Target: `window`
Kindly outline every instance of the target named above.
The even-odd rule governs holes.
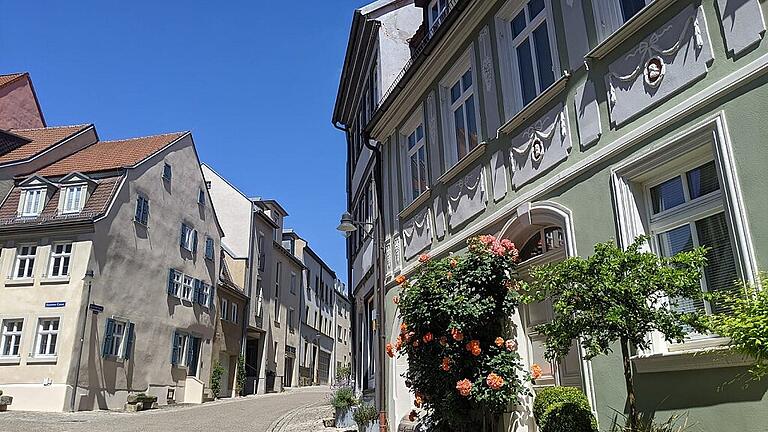
[[[139,223],[146,226],[148,224],[149,210],[149,202],[148,198],[142,195],[137,195],[137,201],[134,220]]]
[[[275,283],[274,312],[274,319],[276,323],[280,323],[280,289],[281,267],[282,267],[281,262],[277,262],[276,265]]]
[[[260,231],[257,238],[257,245],[259,260],[259,271],[264,271],[266,267],[266,258],[264,241],[266,236],[262,233]]]
[[[204,206],[206,202],[206,198],[205,191],[204,189],[200,189],[198,195],[198,204],[199,204]]]
[[[221,300],[220,315],[220,319],[223,320],[227,320],[228,316],[228,300],[224,298]]]
[[[195,279],[196,293],[196,302],[201,305],[205,307],[209,307],[214,303],[212,302],[213,296],[213,289],[212,285],[210,285],[200,280]]]
[[[38,356],[56,356],[57,341],[59,330],[59,318],[41,318],[38,324],[37,341],[35,355]]]
[[[2,339],[0,342],[0,356],[5,357],[19,357],[23,325],[23,320],[19,319],[13,319],[9,320],[7,319],[2,321]]]
[[[671,256],[701,246],[708,247],[708,264],[705,268],[701,288],[706,291],[717,291],[734,289],[734,282],[740,278],[727,220],[723,207],[720,184],[717,169],[714,161],[710,161],[696,167],[663,177],[661,182],[648,184],[646,197],[650,204],[648,207],[651,232],[657,252],[664,256]],[[714,313],[727,311],[722,305],[687,299],[677,299],[670,301],[678,310],[686,312],[697,310]]]
[[[43,208],[46,193],[44,188],[39,188],[35,189],[29,189],[24,191],[24,196],[21,214],[21,216],[26,217],[38,216],[41,212]]]
[[[236,303],[232,303],[232,307],[231,320],[233,323],[237,323],[239,322],[238,313],[238,306]]]
[[[180,245],[185,249],[191,252],[195,253],[197,246],[197,231],[191,227],[184,223],[182,223],[181,226]]]
[[[290,333],[294,333],[295,332],[294,319],[295,310],[291,307],[288,312],[288,325]]]
[[[84,205],[86,192],[87,188],[86,185],[77,185],[75,186],[69,186],[64,189],[64,200],[62,212],[63,214],[72,213],[77,213],[81,211]]]
[[[169,181],[172,179],[172,168],[170,164],[166,163],[164,163],[163,172],[163,179]]]
[[[290,293],[292,294],[296,294],[296,283],[297,279],[296,274],[292,272],[291,274],[290,289]]]
[[[17,248],[17,253],[14,272],[13,274],[15,279],[25,279],[33,277],[33,272],[37,245],[22,245]]]
[[[103,357],[114,357],[128,359],[130,355],[131,348],[134,330],[134,324],[126,321],[109,318],[106,321],[103,352]]]
[[[191,376],[196,375],[199,357],[200,339],[179,331],[174,332],[172,349],[171,362],[173,366],[183,366],[188,368],[187,374]]]
[[[169,273],[168,290],[168,294],[175,297],[179,297],[181,290],[183,274],[175,269],[170,269]]]
[[[538,231],[529,238],[520,250],[519,258],[519,262],[523,263],[531,259],[544,254],[556,251],[563,251],[564,241],[564,234],[562,229],[558,227],[548,227]]]
[[[449,0],[432,0],[429,5],[428,13],[429,29],[435,28],[443,21],[445,13],[447,9]]]
[[[531,0],[518,7],[518,2],[509,2],[500,12],[498,18],[501,56],[504,57],[502,68],[505,90],[511,92],[510,98],[514,98],[514,108],[507,105],[505,110],[512,111],[507,113],[517,112],[527,105],[555,81],[557,67],[556,58],[553,54],[556,50],[554,32],[551,19],[548,0]]]
[[[185,300],[192,301],[193,298],[195,279],[188,275],[183,275],[183,280],[182,287],[181,298]]]
[[[427,155],[426,142],[422,117],[420,108],[413,119],[409,121],[404,128],[407,135],[404,135],[405,148],[405,152],[407,159],[405,165],[406,167],[405,180],[408,184],[404,188],[408,205],[428,189],[427,164]]]
[[[342,340],[342,330],[341,325],[337,325],[337,339],[340,343]]]
[[[214,241],[211,237],[206,237],[205,250],[205,258],[209,260],[213,260],[214,258]]]
[[[305,318],[304,322],[307,324],[309,324],[309,314],[310,310],[309,306],[306,306],[305,309]]]
[[[477,146],[479,141],[477,120],[479,115],[474,89],[475,78],[474,73],[474,51],[471,47],[459,62],[441,83],[441,97],[447,129],[444,134],[446,138],[446,144],[450,147],[447,152],[448,154],[449,166],[456,163],[467,155]]]
[[[596,0],[593,4],[593,8],[599,40],[601,41],[608,37],[626,22],[634,16],[654,0]]]
[[[69,276],[69,270],[72,251],[72,243],[54,243],[51,248],[51,253],[49,271],[49,277],[65,277]]]

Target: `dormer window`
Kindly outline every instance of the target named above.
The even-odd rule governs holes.
[[[448,5],[448,0],[432,0],[430,3],[428,13],[429,25],[430,30],[437,25],[442,21],[443,17]]]
[[[85,202],[87,189],[87,185],[75,185],[64,188],[64,199],[62,213],[66,214],[71,213],[78,213],[83,209]]]
[[[46,193],[44,188],[36,188],[34,189],[28,189],[23,192],[23,202],[21,216],[28,217],[37,216],[41,213],[45,200]]]

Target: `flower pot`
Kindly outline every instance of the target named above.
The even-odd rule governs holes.
[[[379,425],[378,421],[374,421],[365,425],[357,425],[358,431],[359,432],[378,432],[379,430]]]
[[[346,428],[353,427],[355,424],[353,417],[353,410],[351,406],[347,408],[336,408],[335,415],[335,426],[338,428]]]

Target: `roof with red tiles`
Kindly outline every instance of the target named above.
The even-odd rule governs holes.
[[[113,197],[117,193],[123,176],[115,176],[94,181],[96,185],[87,200],[81,212],[63,215],[58,213],[59,196],[61,189],[57,188],[51,197],[47,201],[41,213],[36,217],[18,217],[18,205],[21,198],[22,188],[14,187],[0,206],[0,227],[11,225],[15,226],[44,225],[63,221],[92,219],[98,217],[106,212]]]
[[[0,87],[7,85],[20,78],[29,74],[25,72],[23,73],[16,73],[0,75]]]
[[[83,173],[109,171],[132,167],[190,133],[188,131],[123,140],[107,141],[101,141],[96,143],[39,170],[37,174],[44,176],[54,176],[65,175],[75,171]]]
[[[15,161],[27,159],[39,154],[66,139],[71,137],[93,125],[74,125],[70,126],[51,127],[30,129],[11,129],[9,132],[13,134],[30,140],[30,142],[23,144],[4,154],[0,155],[0,164]]]

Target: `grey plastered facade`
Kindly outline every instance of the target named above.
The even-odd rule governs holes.
[[[588,256],[596,243],[614,239],[625,246],[638,234],[656,234],[653,218],[644,211],[646,186],[652,177],[662,180],[691,164],[713,161],[719,178],[719,201],[734,258],[734,272],[741,279],[754,280],[756,272],[768,266],[768,228],[763,221],[768,204],[763,195],[767,185],[762,170],[768,160],[764,153],[768,60],[764,31],[765,6],[757,1],[654,1],[627,22],[605,30],[611,0],[576,2],[546,1],[546,21],[550,22],[554,81],[527,104],[517,103],[521,75],[507,63],[506,29],[508,12],[518,12],[525,2],[500,1],[461,1],[451,28],[431,43],[429,51],[389,96],[392,100],[375,113],[366,130],[383,147],[385,188],[383,214],[388,289],[384,322],[388,342],[395,342],[399,321],[391,299],[398,293],[393,276],[415,272],[419,253],[441,256],[464,250],[468,237],[490,233],[508,238],[522,247],[540,229],[557,228],[562,236],[560,256]],[[744,371],[744,360],[695,354],[723,342],[714,340],[671,346],[652,334],[653,350],[637,353],[633,360],[641,409],[663,417],[685,410],[703,431],[734,430],[756,432],[764,429],[768,386],[762,382],[744,389],[737,385],[719,387]],[[451,158],[445,105],[433,100],[443,92],[443,78],[467,57],[477,77],[478,146],[457,162]],[[577,385],[585,390],[603,428],[609,425],[615,410],[623,411],[625,402],[620,357],[616,354],[571,364],[577,369]],[[402,178],[409,174],[401,156],[402,128],[417,109],[425,110],[430,187],[412,202],[406,202]],[[386,409],[393,428],[412,407],[408,392],[398,375],[406,365],[399,358],[384,366],[387,374]],[[534,430],[528,400],[506,418],[508,430]],[[534,354],[533,344],[521,344],[524,357]],[[565,373],[558,370],[555,382],[566,383]]]

